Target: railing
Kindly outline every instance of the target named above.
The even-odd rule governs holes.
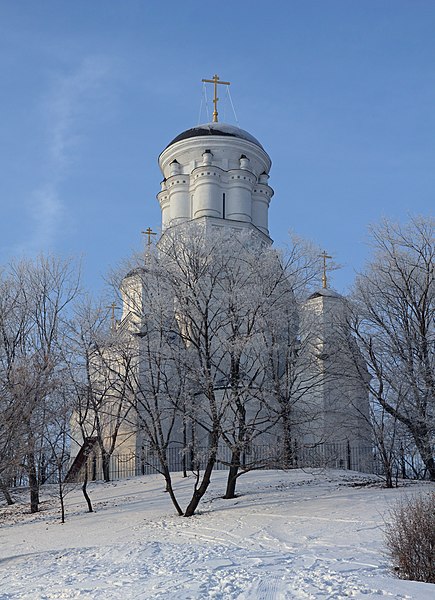
[[[384,476],[384,468],[373,446],[352,445],[348,442],[341,443],[326,443],[314,445],[294,445],[286,457],[274,447],[267,445],[253,445],[241,455],[241,464],[246,470],[258,469],[332,468],[358,471]],[[128,454],[113,454],[110,458],[109,476],[112,481],[135,476],[159,473],[162,469],[157,454],[148,449],[142,455]],[[207,457],[207,449],[197,448],[195,453],[184,451],[178,447],[169,447],[166,452],[167,465],[171,472],[188,472],[204,468]],[[416,455],[406,460],[396,461],[394,468],[394,475],[400,477],[405,476],[410,479],[424,478],[425,471],[421,462]],[[101,456],[96,449],[77,474],[76,481],[83,481],[87,469],[87,477],[89,481],[103,479],[103,473]],[[227,470],[231,463],[231,449],[225,446],[219,447],[215,470]],[[13,475],[2,479],[10,487],[28,486],[28,479],[25,471],[17,470]],[[45,465],[44,477],[39,483],[56,483],[58,479],[57,470]],[[68,474],[66,467],[64,477]]]
[[[242,467],[247,470],[261,468],[266,469],[323,468],[332,468],[354,470],[371,473],[380,471],[380,467],[377,463],[372,447],[352,447],[349,443],[336,444],[324,444],[312,446],[300,446],[296,448],[286,457],[276,451],[276,447],[265,445],[253,445],[249,450],[242,453],[241,460]],[[140,456],[133,454],[115,454],[111,456],[110,467],[110,479],[115,480],[134,476],[158,473],[162,471],[160,460],[156,454],[149,450]],[[175,447],[167,448],[166,455],[167,464],[170,472],[189,472],[204,468],[207,457],[206,449],[197,449],[194,455]],[[219,447],[215,470],[227,470],[231,463],[231,449],[227,447]],[[102,479],[102,462],[100,456],[94,455],[88,463],[88,479]]]

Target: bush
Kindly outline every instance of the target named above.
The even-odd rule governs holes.
[[[435,491],[420,495],[400,501],[391,509],[385,529],[385,539],[388,553],[392,561],[392,565],[395,572],[400,578],[431,583],[435,583]]]

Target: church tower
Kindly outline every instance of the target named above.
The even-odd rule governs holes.
[[[204,222],[207,227],[231,227],[238,230],[251,229],[266,243],[271,244],[268,227],[268,211],[273,192],[268,183],[271,160],[262,146],[252,135],[240,128],[222,123],[212,122],[186,130],[173,139],[159,156],[159,165],[164,178],[161,184],[161,190],[157,197],[162,211],[162,231],[187,221],[196,220]]]

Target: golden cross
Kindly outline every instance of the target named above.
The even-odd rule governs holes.
[[[148,238],[147,245],[150,246],[151,244],[151,236],[153,236],[158,235],[154,232],[153,232],[151,228],[149,226],[146,230],[141,232],[143,234],[148,236]]]
[[[327,254],[325,250],[319,256],[324,259],[323,260],[323,266],[322,285],[323,289],[327,289],[327,278],[326,273],[327,267],[326,260],[328,259],[332,259],[332,256],[328,255]]]
[[[115,310],[119,308],[120,307],[117,307],[115,302],[111,302],[113,303],[105,308],[110,309],[111,309],[111,326],[112,330],[114,330],[116,321],[115,318]]]
[[[220,81],[218,75],[215,74],[212,79],[202,79],[202,82],[211,83],[215,84],[214,85],[214,95],[213,104],[214,102],[213,122],[218,122],[218,118],[217,103],[219,99],[217,96],[217,85],[220,84],[226,85],[230,85],[230,82]]]

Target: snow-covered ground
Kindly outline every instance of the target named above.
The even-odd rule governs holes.
[[[400,496],[430,489],[434,484],[416,484],[393,490],[384,489],[378,484],[368,484],[370,477],[346,471],[296,471],[287,472],[254,472],[239,478],[238,498],[226,501],[221,498],[225,480],[225,472],[216,472],[210,489],[196,516],[190,518],[176,517],[160,476],[148,476],[105,484],[94,484],[90,487],[96,513],[88,514],[80,490],[74,490],[67,496],[67,523],[60,524],[58,506],[49,489],[45,491],[40,514],[30,515],[24,504],[0,508],[0,600],[96,599],[100,600],[191,599],[290,599],[393,598],[427,600],[435,598],[435,585],[397,580],[390,574],[383,551],[382,526],[389,507]],[[176,475],[176,488],[185,505],[193,481]]]

